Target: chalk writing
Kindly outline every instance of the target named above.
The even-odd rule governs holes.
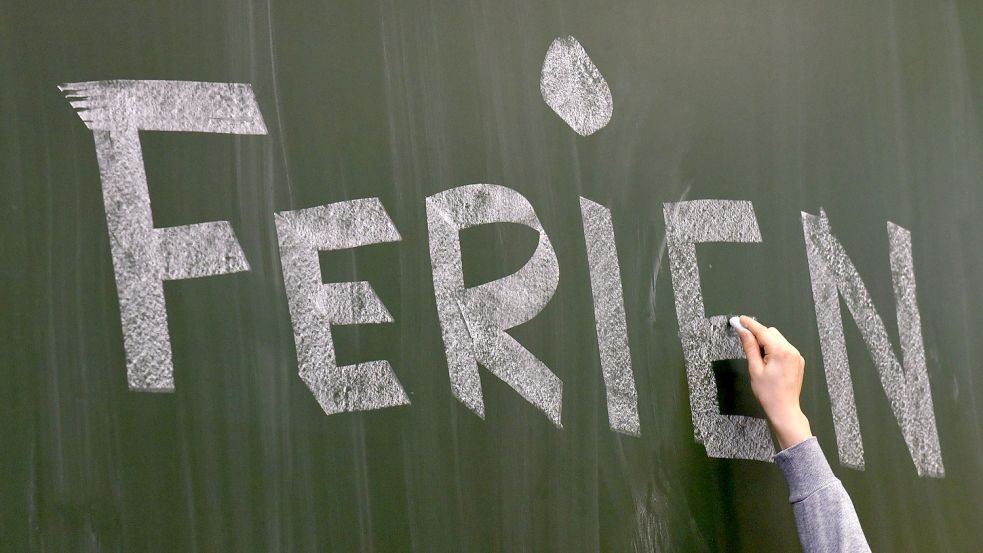
[[[221,221],[155,229],[139,137],[139,130],[263,134],[267,131],[249,84],[124,80],[73,83],[60,86],[94,137],[120,307],[128,386],[137,391],[173,391],[175,382],[162,281],[247,271],[249,266],[229,222]],[[485,408],[478,370],[480,363],[561,427],[563,382],[540,360],[505,331],[534,318],[551,300],[559,283],[559,265],[552,245],[531,204],[518,192],[499,185],[471,183],[426,197],[429,249],[436,303],[453,396],[483,419]],[[916,298],[910,232],[888,222],[891,270],[903,364],[895,355],[883,323],[857,271],[822,214],[801,216],[823,357],[841,464],[863,469],[863,450],[838,301],[842,296],[872,356],[919,476],[945,477]],[[283,277],[297,352],[299,375],[327,414],[409,405],[409,399],[386,359],[338,366],[331,334],[331,326],[390,322],[394,319],[367,281],[323,284],[317,252],[402,240],[377,197],[274,213]],[[710,242],[758,243],[762,239],[750,201],[696,200],[663,204],[667,246],[695,438],[712,457],[769,460],[774,451],[765,420],[752,417],[720,414],[712,362],[744,357],[739,341],[727,329],[726,316],[705,316],[695,244]],[[631,363],[623,292],[610,209],[580,197],[598,343],[610,427],[620,433],[640,435],[638,402]],[[589,135],[610,119],[610,90],[575,39],[555,40],[544,66],[543,94],[548,104],[577,131]],[[478,286],[465,288],[459,232],[473,226],[496,223],[523,224],[539,233],[537,248],[517,272]]]
[[[172,355],[162,281],[195,278],[250,270],[249,266],[229,222],[223,221],[154,229],[150,200],[138,131],[174,131],[240,134],[266,134],[266,128],[249,84],[120,80],[63,84],[60,88],[94,136],[119,302],[129,389],[145,391],[174,391]]]
[[[637,397],[629,347],[621,277],[610,210],[581,196],[580,201],[589,266],[595,318],[595,324],[602,371],[606,389],[609,424],[614,431],[636,436],[641,434],[637,403]]]
[[[590,135],[607,125],[611,118],[613,110],[613,99],[607,83],[582,46],[573,36],[557,38],[551,43],[543,63],[540,84],[541,93],[546,104],[570,126],[574,131],[583,136]]]
[[[376,197],[335,203],[311,208],[275,213],[275,222],[281,256],[281,264],[299,364],[299,374],[327,415],[343,412],[378,409],[411,403],[386,360],[374,360],[338,367],[331,333],[331,326],[391,322],[393,318],[367,281],[323,284],[318,256],[318,250],[339,250],[374,244],[400,241],[400,236],[381,203]]]
[[[559,279],[559,266],[551,243],[532,207],[524,197],[512,189],[492,184],[472,184],[451,189],[426,198],[429,245],[436,302],[447,359],[453,395],[479,416],[484,417],[484,404],[477,364],[481,364],[539,409],[557,426],[561,427],[562,382],[545,364],[504,331],[531,319],[543,309],[555,292]],[[501,222],[516,223],[530,227],[539,233],[538,245],[530,259],[515,273],[475,287],[465,288],[464,283],[459,231],[478,225]]]
[[[709,456],[770,461],[774,451],[766,420],[753,417],[721,414],[717,397],[717,389],[712,368],[712,361],[744,357],[739,340],[727,330],[726,316],[705,317],[695,244],[710,242],[760,242],[761,238],[752,204],[747,201],[695,200],[664,203],[668,251],[680,337],[685,360],[691,412],[696,440],[704,445]]]
[[[858,272],[839,241],[832,235],[826,213],[821,211],[819,217],[803,212],[801,215],[826,378],[832,404],[834,427],[840,460],[843,465],[863,470],[864,456],[838,298],[843,298],[871,355],[919,476],[944,477],[944,471],[926,365],[919,310],[916,300],[910,233],[901,227],[888,222],[890,260],[903,364],[898,362],[884,325]]]

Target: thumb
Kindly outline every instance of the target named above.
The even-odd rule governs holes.
[[[748,367],[749,371],[752,375],[756,375],[763,370],[763,363],[760,346],[753,333],[745,329],[743,329],[738,332],[740,340],[748,362]]]

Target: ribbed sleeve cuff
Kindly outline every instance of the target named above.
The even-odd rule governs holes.
[[[789,503],[795,503],[803,500],[813,493],[835,481],[836,479],[818,443],[817,439],[813,436],[776,454],[773,459],[782,472],[789,487]]]

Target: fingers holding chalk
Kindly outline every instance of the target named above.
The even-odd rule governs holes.
[[[777,343],[778,337],[768,328],[763,325],[755,319],[747,316],[742,316],[738,319],[742,326],[752,333],[761,346],[767,350]]]
[[[737,332],[747,359],[749,371],[753,374],[759,373],[763,368],[763,363],[761,347],[754,334],[743,325],[740,317],[734,316],[729,319],[729,323]]]
[[[755,319],[745,315],[739,316],[739,320],[744,327],[751,332],[756,336],[760,336],[767,331],[767,328]]]

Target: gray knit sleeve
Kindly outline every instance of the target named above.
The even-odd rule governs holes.
[[[801,544],[805,553],[870,552],[869,548],[852,502],[841,482],[835,477],[815,437],[811,437],[778,453],[773,459],[783,473],[788,484],[790,493],[789,501],[792,505]]]

